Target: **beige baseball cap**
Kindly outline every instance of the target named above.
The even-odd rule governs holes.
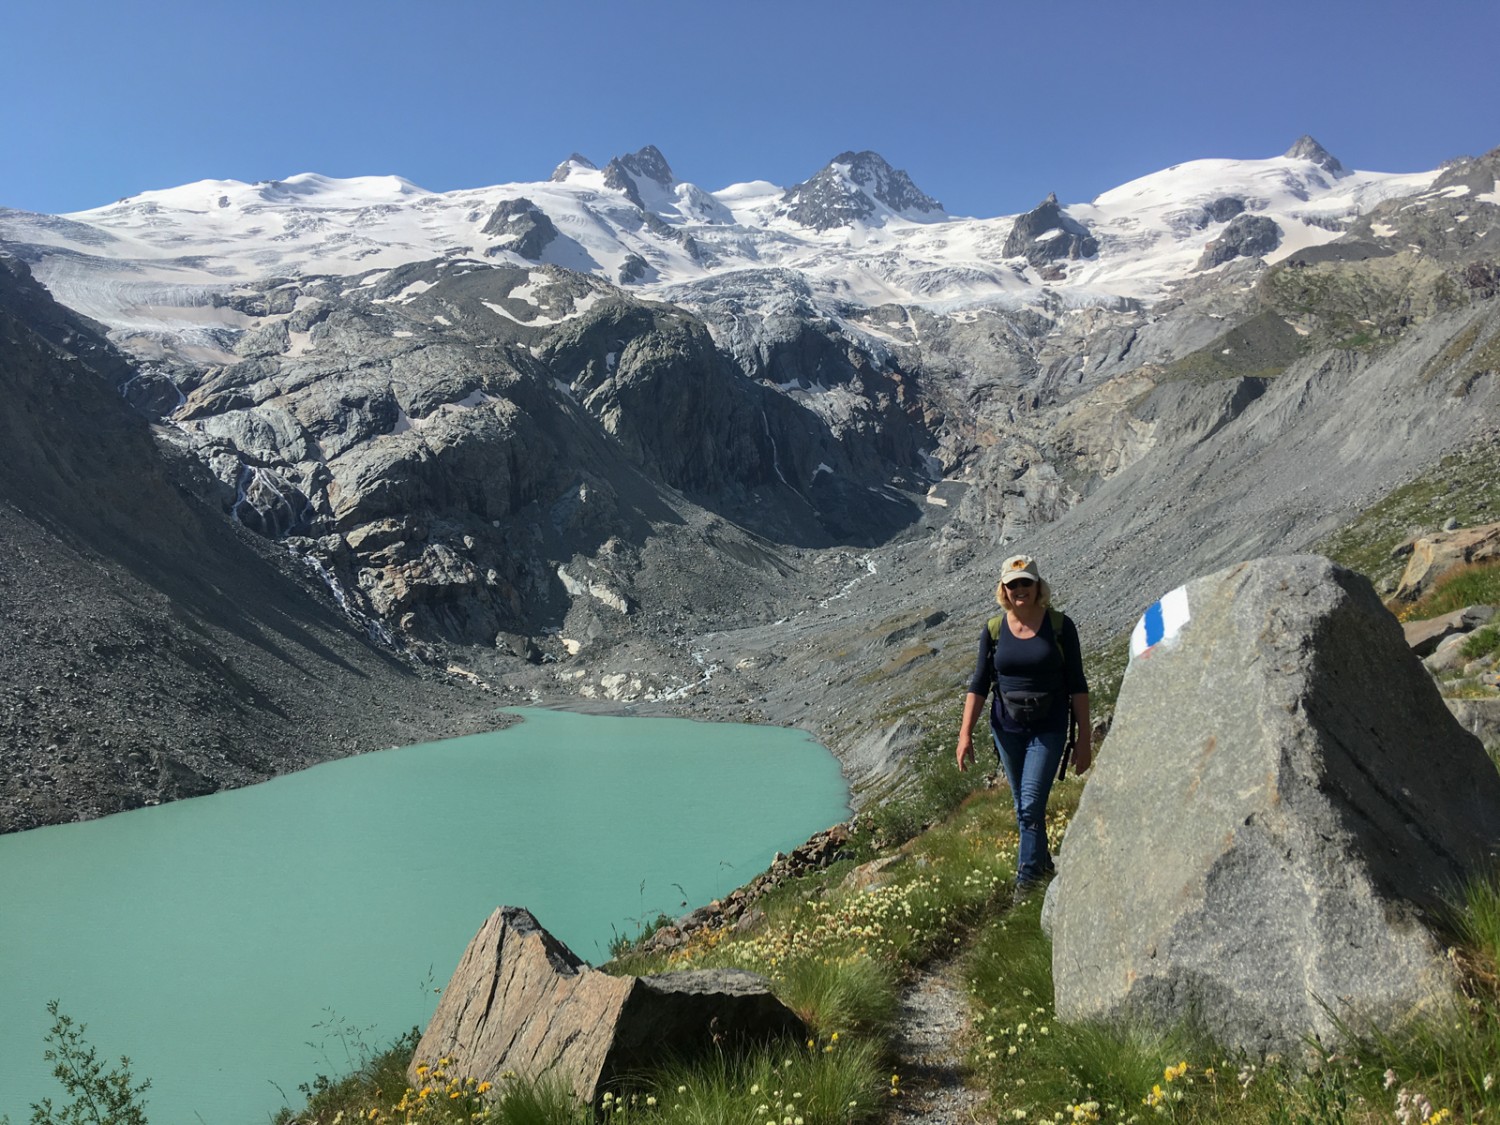
[[[1010,557],[1002,564],[1002,571],[1000,581],[1002,585],[1008,584],[1017,579],[1028,578],[1036,582],[1040,582],[1040,574],[1036,563],[1033,557],[1023,554]]]

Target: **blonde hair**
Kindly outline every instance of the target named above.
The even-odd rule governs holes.
[[[1037,589],[1036,604],[1044,608],[1049,607],[1051,603],[1051,591],[1050,586],[1044,578],[1037,581]],[[1009,598],[1004,581],[997,584],[996,593],[996,602],[1006,610],[1010,610],[1014,608]]]

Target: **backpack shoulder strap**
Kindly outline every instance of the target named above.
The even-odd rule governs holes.
[[[998,642],[1002,617],[998,615],[989,619],[987,625],[989,635],[992,642]]]
[[[1065,663],[1067,658],[1066,652],[1063,645],[1062,636],[1064,624],[1067,619],[1062,611],[1049,605],[1047,613],[1051,623],[1054,636],[1054,642]]]

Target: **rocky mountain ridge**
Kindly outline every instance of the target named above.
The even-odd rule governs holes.
[[[880,226],[815,230],[822,255],[776,266],[768,247],[793,245],[777,191],[695,197],[654,149],[613,165],[640,201],[576,157],[523,197],[431,196],[403,182],[301,182],[222,190],[209,216],[260,206],[260,221],[311,214],[272,206],[359,195],[364,209],[343,237],[339,207],[287,233],[287,272],[180,291],[176,310],[199,310],[200,324],[143,330],[108,272],[139,270],[153,231],[220,245],[181,217],[182,196],[133,202],[93,222],[0,214],[5,251],[34,266],[62,300],[115,309],[113,338],[131,350],[92,367],[94,380],[155,421],[156,444],[179,494],[302,559],[305,598],[338,605],[388,660],[462,672],[501,700],[598,703],[807,726],[834,748],[865,793],[890,776],[921,730],[906,704],[959,692],[973,632],[987,615],[994,559],[1020,546],[1037,554],[1090,642],[1102,645],[1159,594],[1196,573],[1258,554],[1304,550],[1372,500],[1457,448],[1496,441],[1500,333],[1495,281],[1500,242],[1494,154],[1412,178],[1346,173],[1300,143],[1284,159],[1183,165],[1073,208],[1050,202],[1024,222],[897,219],[889,196]],[[457,201],[492,244],[386,262],[373,234],[426,208],[426,237],[441,235]],[[999,253],[1013,237],[1019,257],[959,268],[953,255],[921,297],[874,300],[858,279],[902,277],[912,293],[921,248],[960,234]],[[615,285],[606,253],[579,240],[579,200],[594,215],[632,223],[650,284]],[[1271,220],[1281,235],[1273,251],[1249,229],[1235,257],[1207,266],[1203,256],[1246,216]],[[21,729],[14,746],[21,776],[46,767],[47,751]],[[35,322],[69,317],[32,289]],[[205,785],[238,784],[248,775],[211,767]],[[172,270],[242,270],[230,256]],[[753,244],[767,255],[742,266],[733,257]],[[1041,285],[1036,270],[1057,266],[1063,278]],[[141,792],[109,781],[116,803]],[[870,166],[848,153],[829,167]]]

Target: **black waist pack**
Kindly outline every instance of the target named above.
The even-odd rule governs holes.
[[[1027,691],[1015,690],[1000,692],[1005,711],[1016,723],[1024,728],[1030,728],[1044,720],[1051,710],[1056,693],[1045,691]]]

